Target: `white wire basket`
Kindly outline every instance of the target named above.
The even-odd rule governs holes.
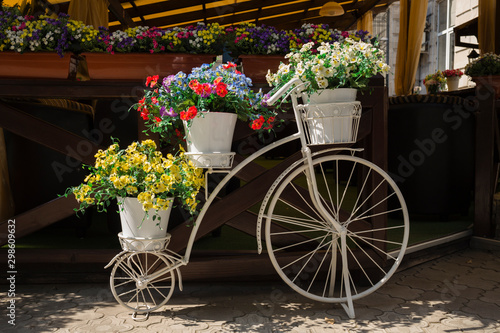
[[[196,167],[203,168],[214,168],[216,169],[231,168],[232,166],[235,154],[234,152],[224,153],[208,153],[190,152],[184,153],[193,163]]]
[[[151,252],[159,252],[164,251],[167,247],[169,243],[171,236],[168,232],[165,237],[152,239],[144,238],[134,238],[126,237],[120,232],[118,235],[122,249],[126,251],[135,252],[140,252],[144,251]]]
[[[350,143],[356,142],[357,138],[362,108],[359,101],[354,102],[334,103],[312,104],[301,105],[302,116],[305,132],[310,144],[314,145],[325,144]]]

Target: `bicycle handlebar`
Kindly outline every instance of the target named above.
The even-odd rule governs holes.
[[[284,94],[288,89],[294,85],[297,86],[303,82],[298,78],[294,78],[291,80],[282,87],[267,100],[266,103],[267,104],[270,106],[274,104],[280,96]]]

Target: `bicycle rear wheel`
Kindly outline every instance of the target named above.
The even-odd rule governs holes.
[[[311,197],[307,183],[309,166],[301,165],[278,179],[283,179],[275,191],[268,208],[265,232],[267,250],[273,265],[284,281],[297,292],[311,299],[324,302],[344,302],[358,299],[376,290],[395,272],[403,257],[408,242],[409,228],[408,212],[402,194],[393,180],[381,168],[370,162],[354,156],[332,155],[313,159],[320,204],[326,209],[327,214],[321,212]],[[346,248],[343,255],[341,250],[342,246]],[[345,285],[349,285],[349,294]]]

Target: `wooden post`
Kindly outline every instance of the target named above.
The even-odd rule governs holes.
[[[493,226],[492,209],[493,197],[495,189],[496,171],[494,158],[495,140],[495,129],[498,127],[495,108],[495,97],[490,87],[482,84],[478,84],[476,90],[476,99],[478,102],[478,110],[476,118],[476,135],[475,150],[476,154],[475,169],[475,201],[474,234],[475,236],[491,238],[494,234]]]

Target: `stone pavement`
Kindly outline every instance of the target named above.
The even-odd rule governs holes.
[[[6,316],[1,315],[0,332],[213,332],[500,332],[500,253],[468,249],[396,273],[388,282],[374,293],[355,302],[356,320],[349,319],[339,304],[327,304],[311,301],[297,294],[281,281],[259,283],[185,283],[183,292],[177,290],[161,312],[154,312],[147,321],[138,322],[131,319],[131,313],[119,305],[112,296],[108,285],[100,284],[30,285],[16,285],[15,317],[15,327],[11,327]],[[8,304],[4,284],[1,291],[1,307],[4,312]]]

